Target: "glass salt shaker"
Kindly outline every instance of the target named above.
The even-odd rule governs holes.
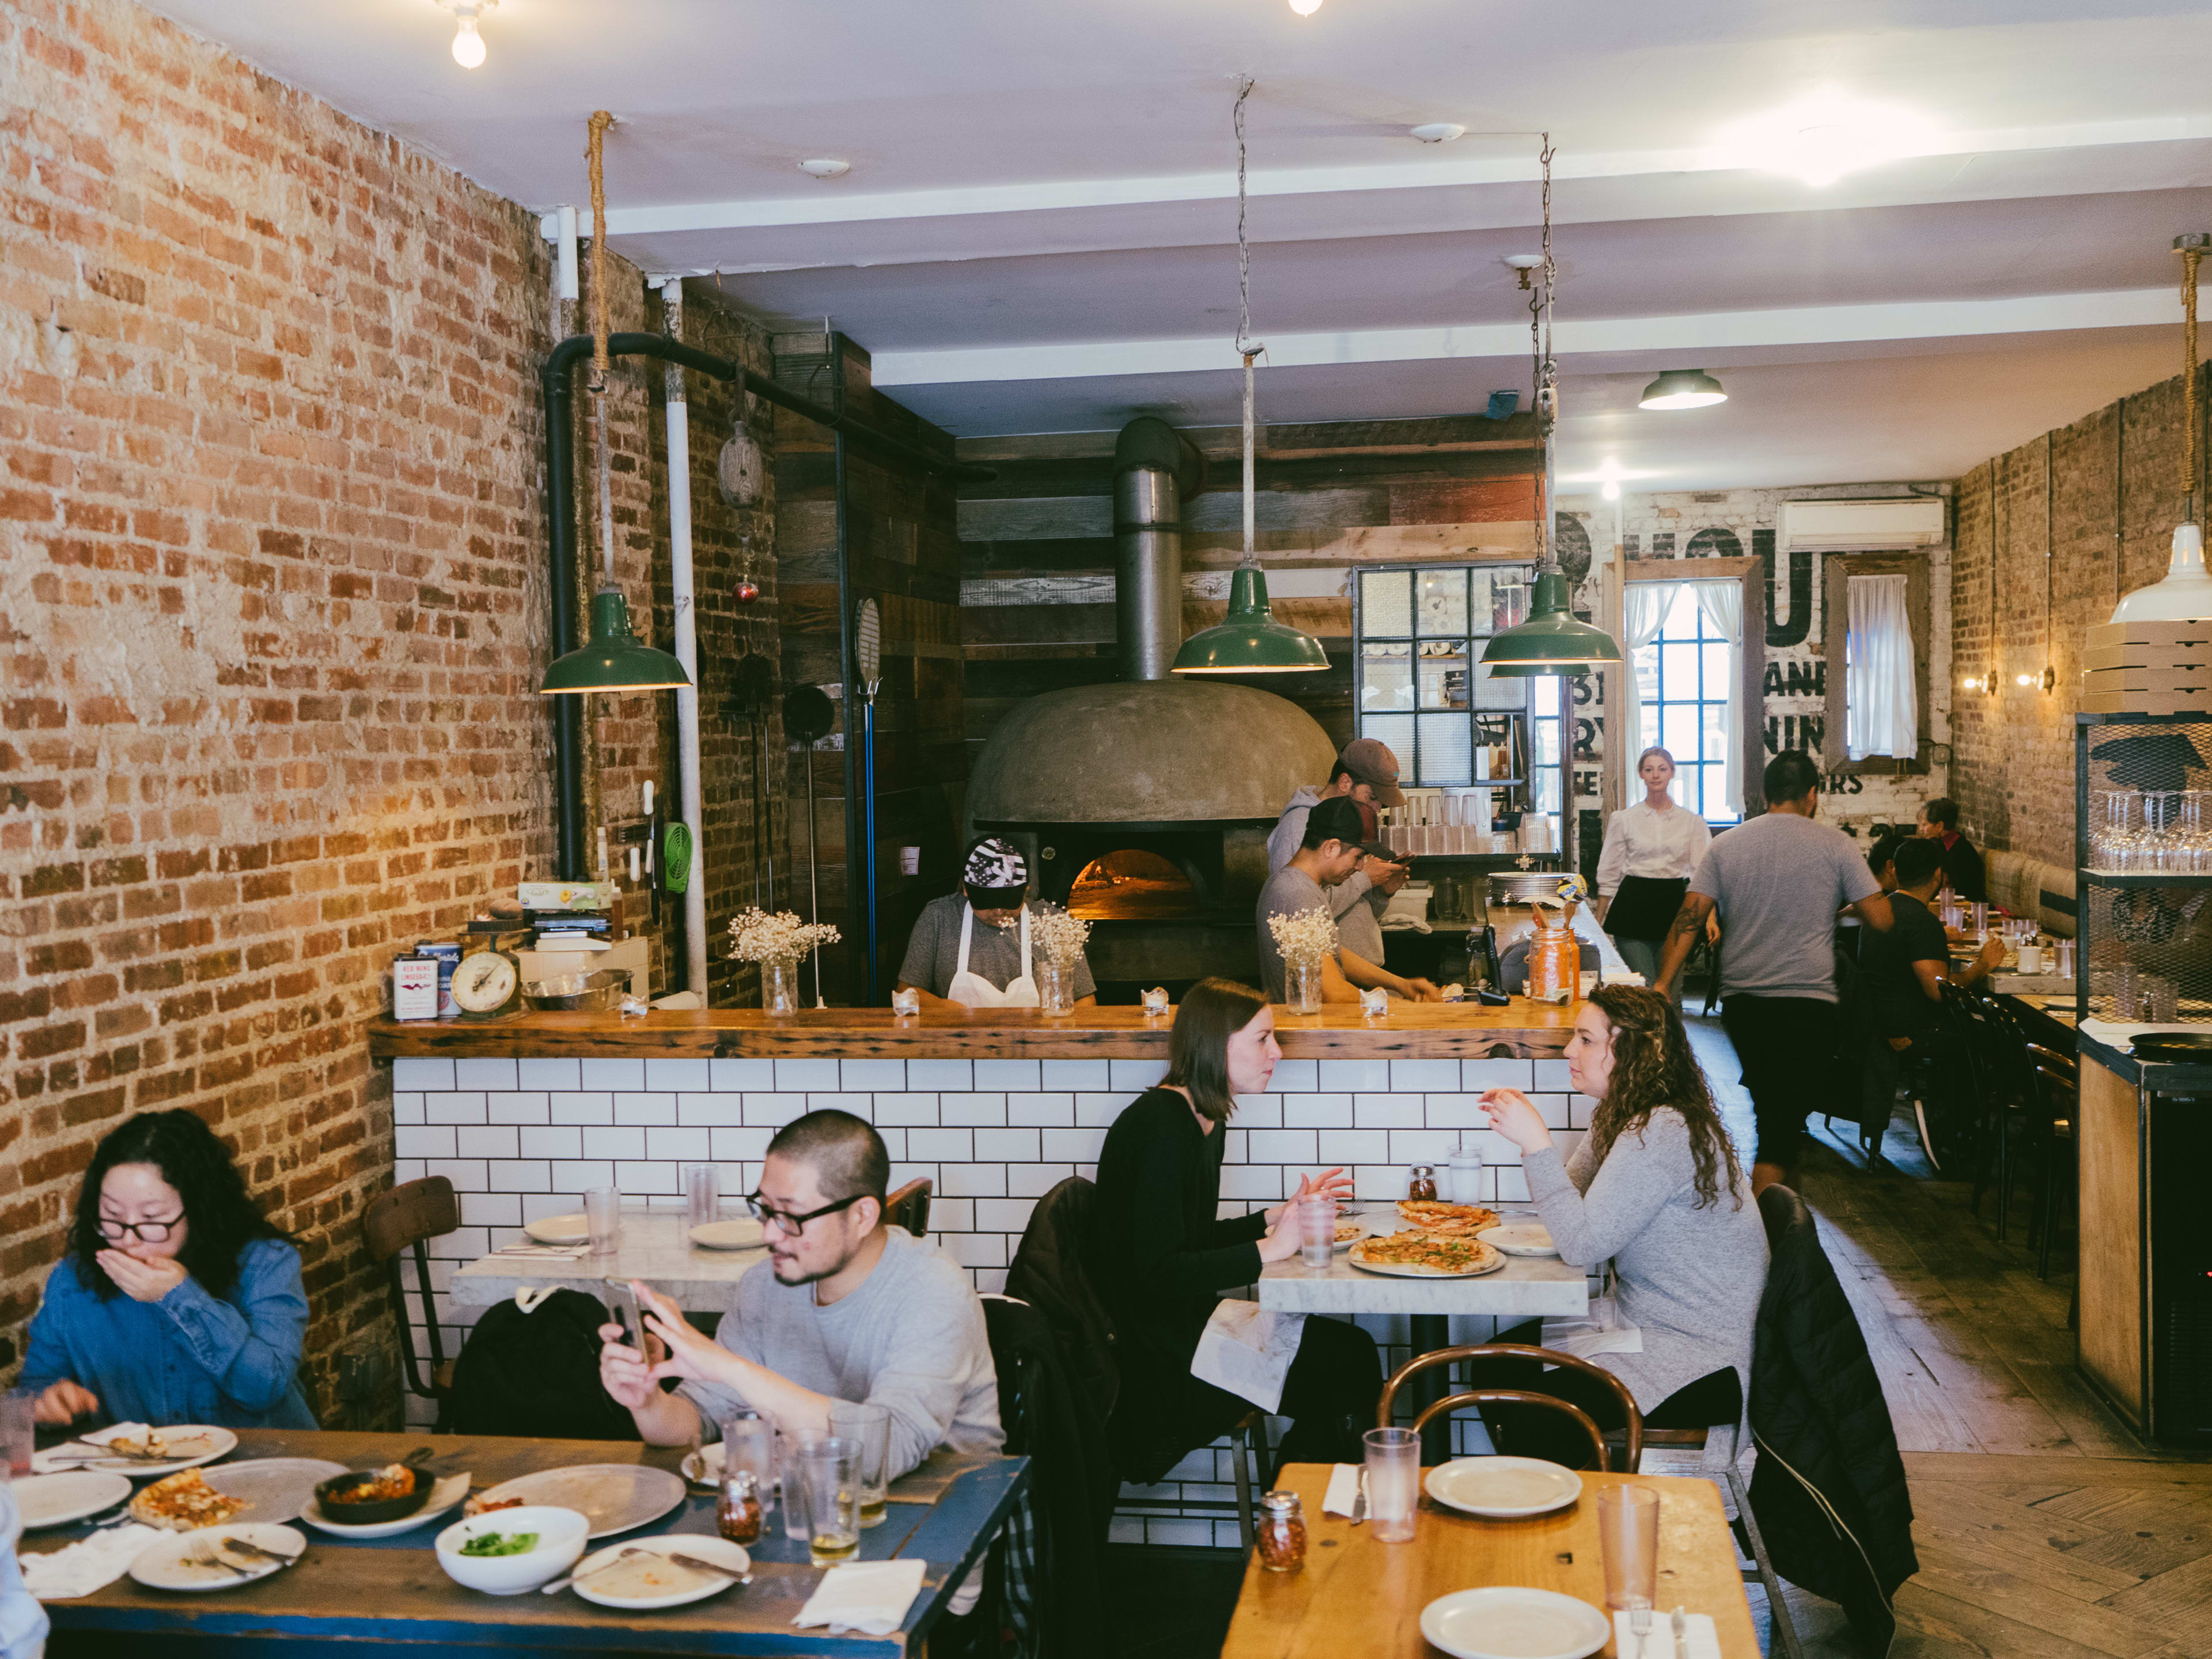
[[[1434,1164],[1416,1164],[1410,1166],[1407,1200],[1419,1201],[1436,1201],[1438,1196]]]
[[[1290,1491],[1271,1491],[1262,1495],[1256,1542],[1264,1571],[1293,1573],[1304,1566],[1307,1546],[1307,1536],[1299,1494]]]

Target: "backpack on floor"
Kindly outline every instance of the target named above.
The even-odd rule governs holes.
[[[456,1364],[452,1391],[441,1416],[441,1432],[576,1439],[635,1440],[638,1433],[630,1413],[608,1395],[599,1377],[599,1328],[610,1317],[599,1300],[573,1289],[560,1288],[526,1314],[510,1298],[486,1310],[468,1335]]]

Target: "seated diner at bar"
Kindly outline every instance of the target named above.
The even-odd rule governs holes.
[[[2205,574],[2208,6],[1578,7],[1555,21],[1436,0],[1249,0],[1188,20],[1141,6],[775,5],[0,0],[11,125],[0,348],[0,1659],[395,1651],[933,1659],[1814,1659],[1847,1653],[2179,1659],[2212,1572],[2212,577]]]

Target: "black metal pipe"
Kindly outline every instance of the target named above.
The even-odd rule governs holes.
[[[576,596],[577,561],[572,405],[574,366],[594,350],[593,337],[580,334],[559,342],[548,356],[540,374],[546,431],[552,657],[558,658],[579,646]],[[655,334],[622,331],[609,336],[609,356],[653,356],[721,380],[874,449],[959,482],[988,482],[996,477],[995,471],[957,462],[859,422],[843,412],[842,392],[834,409],[817,404],[733,362]],[[583,699],[579,696],[553,696],[556,783],[556,880],[587,880],[581,777]]]

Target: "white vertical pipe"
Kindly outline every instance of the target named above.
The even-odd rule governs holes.
[[[580,298],[579,264],[579,227],[577,210],[573,206],[562,206],[556,214],[557,258],[557,298],[573,302]]]
[[[688,965],[686,987],[706,1004],[708,994],[707,919],[697,659],[687,403],[683,368],[672,362],[666,367],[665,398],[671,535],[671,574],[675,633],[674,651],[691,684],[677,690],[680,811],[692,841],[692,864],[684,896]],[[670,339],[681,339],[682,277],[669,277],[659,285],[664,302],[664,331]]]

